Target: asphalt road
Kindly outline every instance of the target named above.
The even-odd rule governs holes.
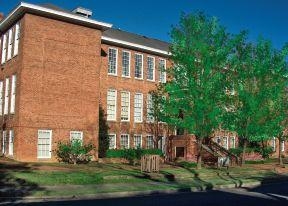
[[[199,192],[185,192],[174,194],[157,194],[153,195],[123,198],[80,200],[58,201],[54,201],[46,202],[44,201],[36,203],[14,203],[14,205],[37,206],[39,205],[44,206],[51,205],[76,206],[90,206],[94,205],[105,206],[149,206],[156,206],[160,205],[169,206],[189,206],[193,205],[202,206],[215,206],[219,205],[224,206],[248,206],[252,205],[263,206],[277,205],[282,206],[288,206],[288,182],[283,182],[260,186],[255,188],[228,189]]]

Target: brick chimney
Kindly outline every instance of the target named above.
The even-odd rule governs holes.
[[[4,20],[4,14],[0,12],[0,22],[3,18]]]

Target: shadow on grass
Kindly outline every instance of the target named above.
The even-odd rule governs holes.
[[[7,161],[5,158],[1,157],[0,160],[0,202],[13,201],[20,200],[24,197],[32,194],[33,191],[38,191],[43,190],[36,184],[29,183],[24,180],[26,179],[17,178],[13,176],[13,172],[23,172],[28,173],[32,171],[31,167],[29,167],[27,163],[22,163],[14,162],[10,160]]]

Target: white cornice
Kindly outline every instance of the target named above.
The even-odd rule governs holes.
[[[126,46],[139,49],[142,50],[143,50],[159,54],[165,55],[169,55],[171,54],[167,51],[154,48],[145,46],[143,45],[138,44],[125,41],[112,38],[103,36],[100,38],[104,41],[106,41],[112,43]]]
[[[88,26],[100,28],[104,30],[112,27],[112,24],[106,23],[83,17],[77,15],[64,12],[32,4],[21,2],[5,19],[0,22],[0,31],[6,30],[9,25],[23,14],[26,12],[31,13],[33,13],[59,19],[64,21],[68,21],[72,23],[81,24]]]

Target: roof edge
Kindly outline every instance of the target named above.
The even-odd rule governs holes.
[[[8,14],[8,16],[3,19],[0,23],[0,31],[3,31],[7,29],[11,23],[21,16],[22,14],[27,13],[31,13],[45,16],[49,16],[66,21],[91,27],[101,28],[99,29],[104,30],[111,28],[113,24],[98,21],[91,19],[79,16],[61,11],[57,11],[52,9],[36,5],[23,2],[21,2],[17,7]]]
[[[142,45],[130,42],[117,39],[103,36],[102,35],[101,40],[111,43],[122,45],[126,46],[143,50],[156,53],[159,54],[170,56],[172,54],[168,51],[162,50],[150,47],[149,47]]]

